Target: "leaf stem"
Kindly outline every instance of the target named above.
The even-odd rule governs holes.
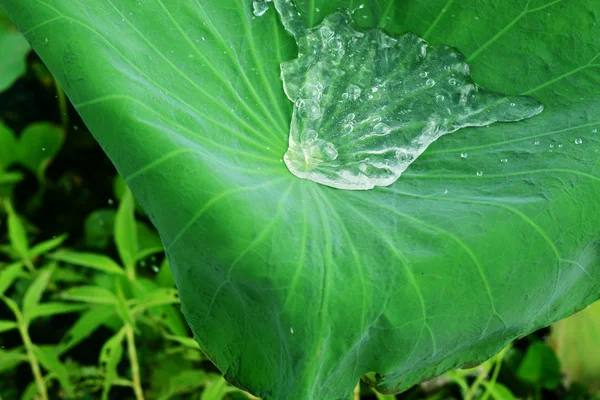
[[[353,393],[354,399],[355,400],[360,400],[360,380],[359,382],[355,388]]]
[[[60,114],[61,122],[64,132],[66,133],[68,132],[69,124],[68,108],[66,96],[60,85],[55,78],[54,82],[56,90],[58,102],[58,106]]]
[[[492,376],[489,382],[489,385],[487,385],[486,390],[481,399],[482,400],[487,400],[491,393],[492,388],[495,384],[499,375],[499,374],[504,357],[510,347],[510,345],[500,352],[497,356]]]
[[[33,352],[33,344],[28,333],[28,330],[26,325],[22,319],[18,318],[19,329],[27,354],[33,375],[37,385],[41,400],[48,400],[48,395],[46,386],[43,378],[41,372],[40,366],[38,361]]]
[[[133,328],[130,324],[126,324],[126,335],[127,339],[129,356],[130,360],[132,377],[132,387],[134,391],[137,400],[144,400],[144,396],[143,391],[141,386],[139,364],[136,350],[134,334]]]

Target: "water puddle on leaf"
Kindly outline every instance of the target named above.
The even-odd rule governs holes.
[[[444,45],[434,47],[414,34],[393,37],[378,29],[362,32],[356,29],[349,11],[340,11],[327,16],[318,27],[307,28],[291,0],[273,0],[285,28],[294,35],[299,48],[298,58],[281,64],[282,78],[286,95],[294,104],[288,148],[283,160],[295,176],[339,189],[366,190],[394,183],[409,166],[437,139],[465,127],[489,125],[496,122],[519,121],[539,114],[544,107],[531,97],[505,96],[487,91],[472,82],[469,66],[464,56],[455,49]],[[270,0],[258,0],[253,3],[257,16],[265,13]]]

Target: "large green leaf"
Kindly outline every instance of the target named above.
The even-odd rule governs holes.
[[[266,399],[339,399],[349,395],[360,376],[369,371],[380,372],[379,390],[392,393],[455,366],[486,359],[513,339],[570,314],[598,298],[600,218],[598,157],[600,118],[600,39],[597,34],[600,5],[597,0],[493,0],[369,1],[361,8],[358,1],[305,0],[300,3],[304,19],[313,26],[339,6],[354,8],[354,19],[363,27],[382,27],[394,34],[412,31],[435,45],[444,43],[460,49],[472,67],[474,81],[493,92],[532,95],[546,107],[541,115],[522,122],[465,129],[441,138],[426,150],[392,186],[363,192],[337,190],[292,176],[281,161],[287,147],[292,106],[281,88],[279,63],[296,57],[294,41],[281,26],[272,7],[260,19],[253,16],[250,0],[145,0],[121,2],[109,0],[0,0],[61,84],[162,235],[180,293],[183,309],[200,345],[230,381]]]

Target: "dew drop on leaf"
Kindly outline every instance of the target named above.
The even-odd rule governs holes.
[[[268,9],[268,3],[272,1],[270,0],[257,0],[253,1],[253,12],[255,16],[259,17],[265,14],[265,13]]]
[[[391,185],[436,139],[465,127],[486,126],[496,122],[520,121],[538,114],[544,109],[534,98],[520,96],[507,96],[489,92],[473,82],[465,57],[453,47],[443,45],[433,46],[411,32],[400,36],[392,36],[379,29],[361,31],[356,27],[350,11],[342,10],[326,16],[320,25],[308,29],[291,0],[273,0],[285,28],[294,35],[298,46],[298,58],[281,63],[281,75],[286,95],[294,105],[290,129],[289,146],[283,159],[290,172],[298,177],[339,189],[364,190]],[[267,6],[265,0],[258,5]]]

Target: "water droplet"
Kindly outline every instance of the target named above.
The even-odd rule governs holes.
[[[47,150],[45,149],[47,148],[43,147],[40,149],[44,152]]]
[[[306,84],[301,90],[301,94],[302,98],[307,99],[320,99],[321,95],[321,90],[320,90],[318,85],[312,84]]]
[[[374,133],[379,135],[383,135],[388,134],[391,130],[388,125],[387,125],[384,123],[378,123],[374,126],[373,131]]]
[[[361,162],[359,165],[359,170],[364,173],[366,173],[368,168],[368,166],[365,162]]]
[[[582,142],[584,141],[580,138],[576,138],[578,139],[575,139],[574,143],[577,145],[584,143]]]
[[[109,205],[113,205],[114,204],[114,200],[112,199],[108,199],[108,203]]]
[[[351,100],[355,101],[359,98],[361,94],[361,90],[358,86],[354,85],[349,85],[347,89],[347,92]]]
[[[534,142],[534,146],[535,144],[536,146],[540,144],[540,141],[539,140],[535,140]]]
[[[483,171],[477,171],[476,175],[480,177],[483,176]]]
[[[424,72],[422,72],[419,74],[421,78],[426,78],[428,76],[428,72],[422,71]]]
[[[343,127],[344,133],[348,134],[352,132],[353,130],[353,125],[351,124],[345,124]]]
[[[265,13],[268,9],[268,3],[272,1],[270,0],[257,0],[253,1],[253,12],[255,16],[259,17],[265,14]]]
[[[454,86],[454,84],[455,86],[457,82],[455,78],[450,78],[448,81],[449,84]]]
[[[428,79],[426,82],[426,86],[431,87],[433,87],[435,85],[435,81],[432,79]]]
[[[318,101],[307,99],[300,99],[297,103],[299,113],[301,116],[310,120],[314,120],[318,119],[321,115],[321,109]]]
[[[320,28],[320,30],[321,34],[324,39],[328,39],[332,37],[334,34],[334,32],[329,26],[325,25],[324,26]]]
[[[440,94],[439,93],[436,97],[436,101],[439,102],[441,102],[445,100],[445,96],[444,96]]]
[[[347,115],[347,120],[352,121],[355,119],[356,115],[353,113],[351,113]]]
[[[335,148],[332,143],[327,143],[323,151],[326,157],[327,157],[332,160],[334,160],[337,158],[338,154],[337,150]]]
[[[468,158],[468,153],[464,152],[463,151],[460,155],[460,157],[464,159]]]
[[[597,130],[596,128],[592,130],[592,133],[598,133],[598,128]]]
[[[562,142],[561,144],[558,144],[559,149],[560,148],[564,147],[563,146]]]
[[[155,265],[154,266],[153,264],[152,269],[155,273],[158,273],[159,272],[159,268]]]
[[[512,107],[515,107],[517,105],[514,103],[510,103],[511,108]]]
[[[318,137],[318,133],[314,130],[310,129],[305,131],[304,131],[302,135],[301,136],[301,146],[305,148],[310,146],[316,141]]]
[[[448,194],[449,190],[448,192],[448,189],[445,189],[444,192],[444,194]]]
[[[290,333],[293,334],[294,334],[294,330],[293,327],[290,327]]]
[[[379,92],[377,91],[380,90],[376,87],[374,87],[371,89],[373,93]]]
[[[328,41],[328,46],[333,49],[342,51],[341,50],[343,47],[343,43],[341,39],[337,38],[333,38]]]
[[[508,161],[508,159],[506,158],[504,158],[499,160],[501,161],[499,162],[503,163],[507,163]]]
[[[202,41],[206,41],[206,38],[204,37],[201,38]]]

